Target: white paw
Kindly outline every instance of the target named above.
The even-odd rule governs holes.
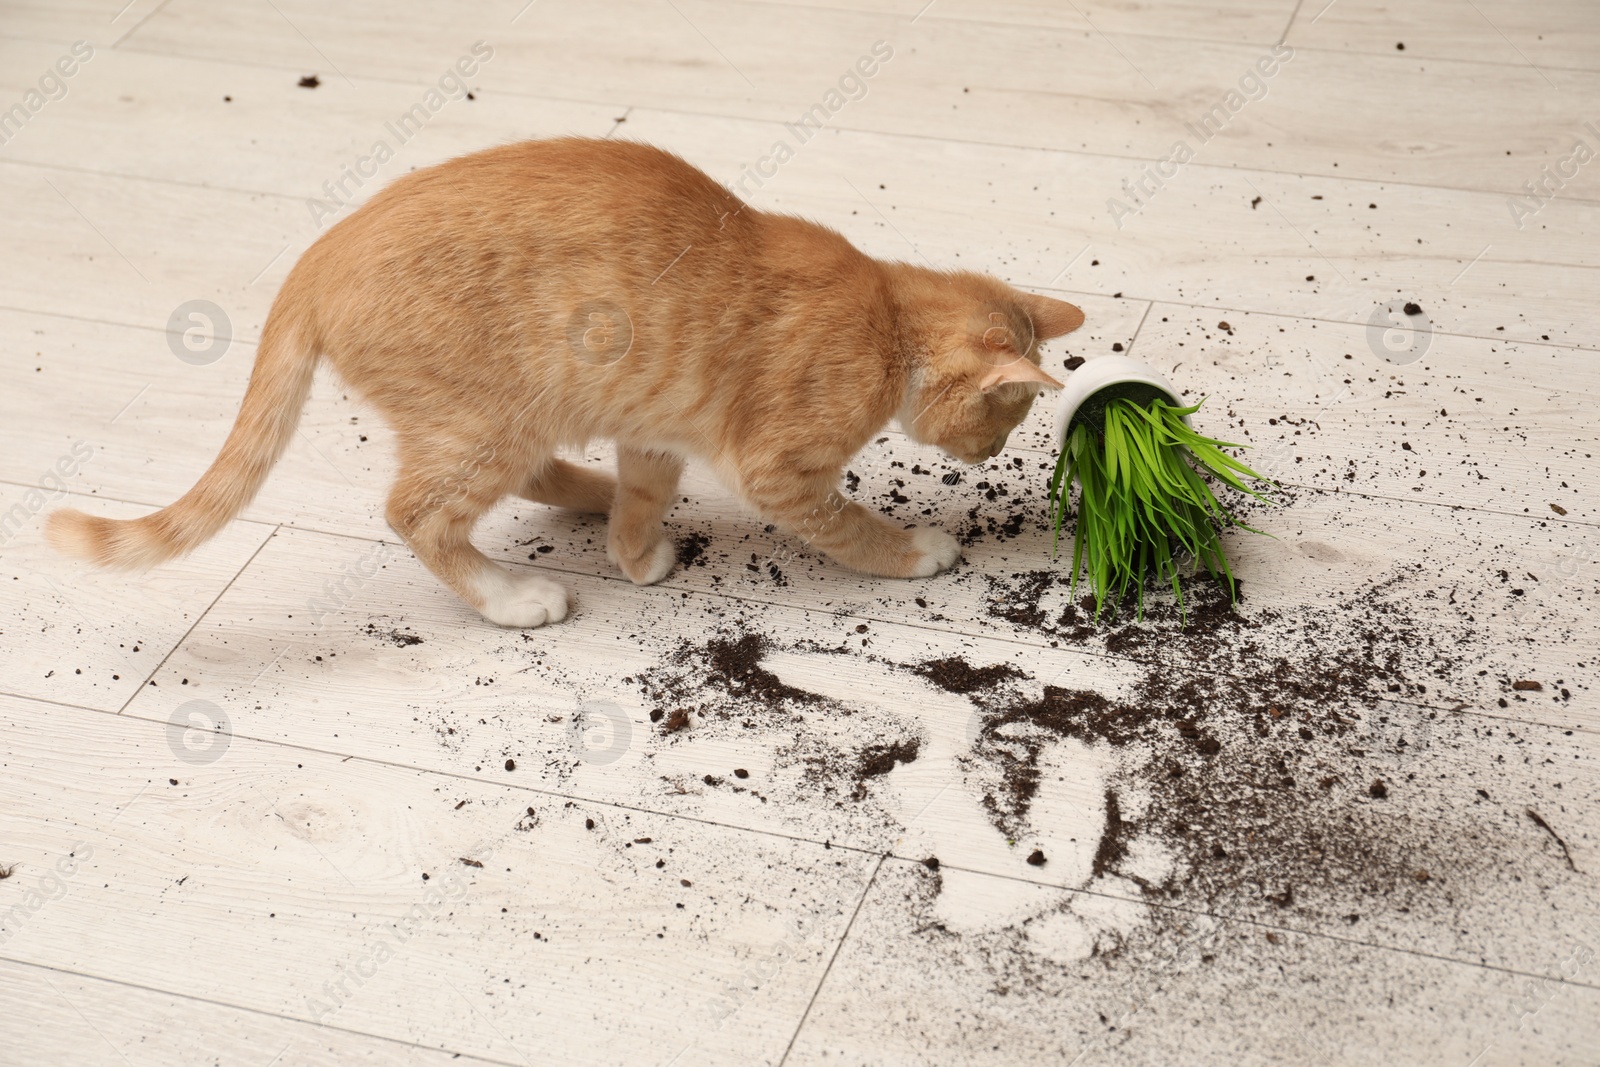
[[[481,586],[483,598],[482,616],[489,621],[503,627],[529,628],[563,620],[568,613],[568,596],[566,590],[556,583],[537,575],[511,574],[496,567],[493,575],[486,575]]]
[[[662,580],[674,568],[676,561],[676,546],[670,538],[663,537],[657,544],[648,561],[648,568],[641,577],[634,579],[637,584],[650,585]]]
[[[927,577],[948,569],[960,557],[961,549],[957,539],[943,530],[932,528],[918,528],[912,531],[912,546],[916,554],[909,577]]]
[[[670,538],[664,536],[640,560],[631,564],[624,562],[614,547],[608,543],[608,556],[636,585],[650,585],[660,581],[672,570],[676,562],[676,551],[674,543]]]

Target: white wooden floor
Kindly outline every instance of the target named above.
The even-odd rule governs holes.
[[[298,0],[10,0],[0,3],[0,106],[30,115],[0,128],[0,397],[0,1009],[0,1064],[1457,1064],[1600,1065],[1600,540],[1594,412],[1600,366],[1600,10],[1586,0],[1077,0],[531,0],[327,4]],[[488,553],[564,576],[580,605],[567,623],[526,634],[490,628],[434,583],[382,523],[391,435],[332,379],[320,381],[296,443],[248,514],[193,557],[138,579],[90,572],[45,550],[41,515],[63,502],[122,516],[170,503],[207,466],[233,418],[272,293],[319,228],[309,204],[383,139],[398,151],[356,198],[409,169],[505,140],[568,133],[650,140],[735,185],[783,140],[795,158],[742,187],[758,205],[821,219],[877,255],[984,269],[1083,305],[1089,322],[1049,359],[1131,350],[1201,397],[1205,428],[1251,441],[1258,464],[1287,483],[1285,507],[1251,513],[1276,539],[1234,538],[1243,621],[1178,630],[1169,617],[1087,631],[1051,571],[1042,505],[1050,426],[1042,410],[988,470],[960,469],[889,430],[853,465],[858,498],[965,536],[966,559],[952,574],[904,584],[852,577],[755,521],[698,470],[672,518],[686,564],[656,588],[635,589],[605,563],[601,524],[525,505],[503,507],[479,532]],[[387,128],[481,40],[494,53],[406,144]],[[893,53],[805,144],[788,129],[878,43]],[[221,310],[187,350],[169,329],[196,300]],[[935,659],[997,669],[977,688],[928,677]],[[1134,199],[1128,190],[1182,141],[1194,157]],[[1045,714],[1067,693],[1077,717]]]

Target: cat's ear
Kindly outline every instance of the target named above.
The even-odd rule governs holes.
[[[1069,302],[1019,291],[1019,304],[1031,320],[1037,340],[1042,341],[1061,336],[1076,330],[1083,324],[1085,317],[1081,309]]]
[[[1004,385],[1013,384],[1032,384],[1057,389],[1063,388],[1063,384],[1052,377],[1027,358],[1016,358],[989,370],[979,379],[978,386],[979,390],[986,393]]]

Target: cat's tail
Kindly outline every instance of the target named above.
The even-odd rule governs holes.
[[[126,569],[143,569],[187,553],[208,540],[251,502],[293,435],[310,392],[319,346],[296,302],[285,293],[279,297],[265,325],[252,373],[238,416],[218,456],[194,486],[171,506],[134,520],[114,520],[69,509],[56,510],[47,518],[45,537],[59,552],[103,566]]]

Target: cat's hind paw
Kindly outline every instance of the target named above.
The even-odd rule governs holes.
[[[952,566],[961,555],[961,547],[956,538],[942,530],[929,527],[920,527],[911,531],[912,547],[912,563],[907,577],[927,577],[941,572]]]

